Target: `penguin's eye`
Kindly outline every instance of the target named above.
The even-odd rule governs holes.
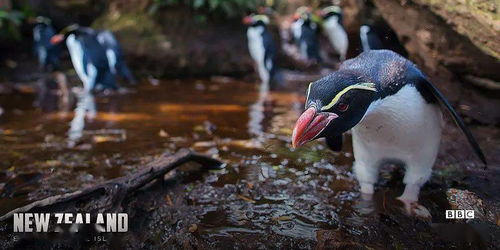
[[[337,109],[341,112],[345,112],[349,107],[349,105],[345,103],[339,103],[337,107]]]

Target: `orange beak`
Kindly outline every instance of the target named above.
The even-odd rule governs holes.
[[[243,24],[247,25],[251,24],[253,20],[251,16],[247,16],[245,17],[244,17],[242,21],[243,23]]]
[[[60,34],[59,34],[52,36],[50,40],[50,43],[54,45],[59,43],[63,41],[64,39],[64,35]]]
[[[294,128],[292,136],[292,144],[293,148],[299,147],[314,139],[327,127],[330,122],[338,117],[338,115],[333,113],[321,112],[323,113],[317,113],[315,108],[311,107],[304,112],[298,119]]]

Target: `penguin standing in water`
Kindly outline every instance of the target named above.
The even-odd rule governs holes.
[[[119,75],[127,80],[131,84],[135,84],[136,82],[135,78],[134,78],[126,64],[123,54],[122,49],[118,41],[112,33],[108,30],[101,30],[103,31],[98,31],[97,35],[97,39],[99,43],[103,46],[106,52],[106,55],[111,72],[116,75]]]
[[[273,37],[266,27],[269,23],[269,18],[264,15],[252,15],[244,18],[243,20],[244,24],[248,25],[247,34],[248,44],[248,48],[251,56],[255,62],[261,81],[267,86],[273,88],[282,83],[281,74],[276,64],[276,59],[277,49]]]
[[[35,54],[38,58],[40,68],[46,71],[52,71],[58,68],[59,64],[60,46],[51,44],[50,40],[56,33],[54,29],[51,24],[51,19],[44,17],[40,16],[35,19],[36,24],[33,29],[34,50]]]
[[[374,186],[378,177],[378,170],[381,164],[392,162],[405,165],[406,171],[403,181],[406,185],[404,192],[398,199],[402,201],[409,213],[430,215],[427,210],[418,204],[419,189],[429,180],[439,149],[443,120],[440,104],[449,111],[457,125],[461,128],[478,157],[486,164],[485,158],[481,150],[462,120],[445,98],[428,80],[414,64],[394,52],[386,50],[371,50],[361,54],[356,58],[345,61],[337,71],[309,85],[305,107],[306,111],[298,118],[293,132],[292,141],[293,147],[298,147],[312,140],[325,137],[328,146],[335,151],[340,151],[342,144],[342,134],[352,128],[354,159],[354,172],[360,185],[361,193],[370,196],[374,193]]]
[[[380,49],[384,49],[384,48],[383,44],[374,28],[367,24],[365,24],[360,27],[360,38],[363,50],[364,51],[375,50]]]
[[[115,78],[115,75],[112,71],[106,54],[106,50],[104,46],[100,44],[97,38],[98,33],[93,29],[86,27],[80,27],[76,23],[65,28],[58,34],[51,38],[51,44],[58,44],[65,40],[71,59],[71,60],[76,72],[83,83],[85,91],[89,92],[95,89],[117,89]]]
[[[298,8],[294,16],[295,21],[292,23],[291,28],[294,39],[299,49],[301,56],[306,59],[313,61],[317,63],[321,62],[319,50],[319,42],[317,36],[317,24],[312,20],[312,16],[311,12],[309,8],[305,6]]]
[[[339,55],[340,61],[344,61],[346,58],[348,47],[348,37],[346,32],[342,24],[342,11],[340,7],[336,6],[330,6],[321,10],[320,13],[323,18],[323,29],[330,42],[335,50]]]

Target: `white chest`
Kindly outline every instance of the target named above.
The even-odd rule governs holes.
[[[334,38],[332,37],[339,36],[343,36],[345,32],[341,25],[338,23],[338,19],[335,17],[330,17],[329,19],[324,22],[323,26],[324,28],[327,32],[328,36]]]
[[[298,20],[292,23],[291,28],[293,36],[296,41],[299,41],[302,35],[302,26],[304,23],[305,22],[301,19]]]
[[[264,28],[259,26],[257,27],[249,27],[247,31],[248,46],[249,50],[251,56],[255,62],[257,67],[257,70],[262,81],[262,82],[267,83],[270,78],[269,71],[272,67],[272,63],[269,59],[266,63],[265,57],[266,49],[264,46],[263,37]]]
[[[344,29],[340,24],[337,17],[330,17],[325,22],[323,26],[326,34],[335,50],[341,55],[342,59],[345,59],[345,56],[347,52],[348,44],[348,39],[347,34]]]
[[[428,158],[437,153],[440,141],[442,122],[442,114],[438,105],[426,103],[418,91],[412,86],[404,86],[400,91],[393,95],[386,97],[371,104],[362,120],[352,129],[353,135],[353,144],[355,157],[370,158],[374,160],[378,160],[386,158],[391,159],[397,159],[405,161],[419,156]]]
[[[368,40],[368,33],[370,29],[368,26],[364,25],[360,27],[360,38],[362,45],[363,51],[368,51],[370,50],[370,46]]]
[[[263,31],[263,27],[249,27],[247,31],[248,46],[250,54],[254,60],[258,62],[259,63],[263,63],[265,54],[265,49],[263,43],[263,39],[262,35]]]
[[[67,38],[66,41],[67,47],[69,51],[71,60],[74,67],[79,77],[84,83],[85,84],[88,80],[87,74],[86,74],[84,69],[85,65],[84,66],[83,56],[84,52],[81,44],[76,38],[74,34],[70,34]]]

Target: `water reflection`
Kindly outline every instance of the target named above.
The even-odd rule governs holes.
[[[37,96],[35,101],[34,106],[38,107],[45,112],[49,112],[60,111],[67,112],[70,110],[72,102],[72,95],[69,88],[67,78],[65,74],[61,72],[55,72],[50,74],[45,74],[42,78],[37,81]]]
[[[81,91],[83,92],[77,94],[77,104],[74,112],[74,116],[70,124],[70,128],[68,132],[68,146],[72,147],[82,138],[85,125],[85,120],[86,116],[89,120],[93,120],[96,116],[96,106],[95,99],[92,93],[85,91]]]
[[[252,104],[249,108],[249,113],[248,132],[251,136],[255,136],[258,141],[262,143],[264,132],[263,125],[262,123],[265,117],[264,110],[265,112],[265,103],[267,98],[269,94],[269,84],[267,81],[263,81],[260,85],[259,90],[258,97],[255,103]]]

